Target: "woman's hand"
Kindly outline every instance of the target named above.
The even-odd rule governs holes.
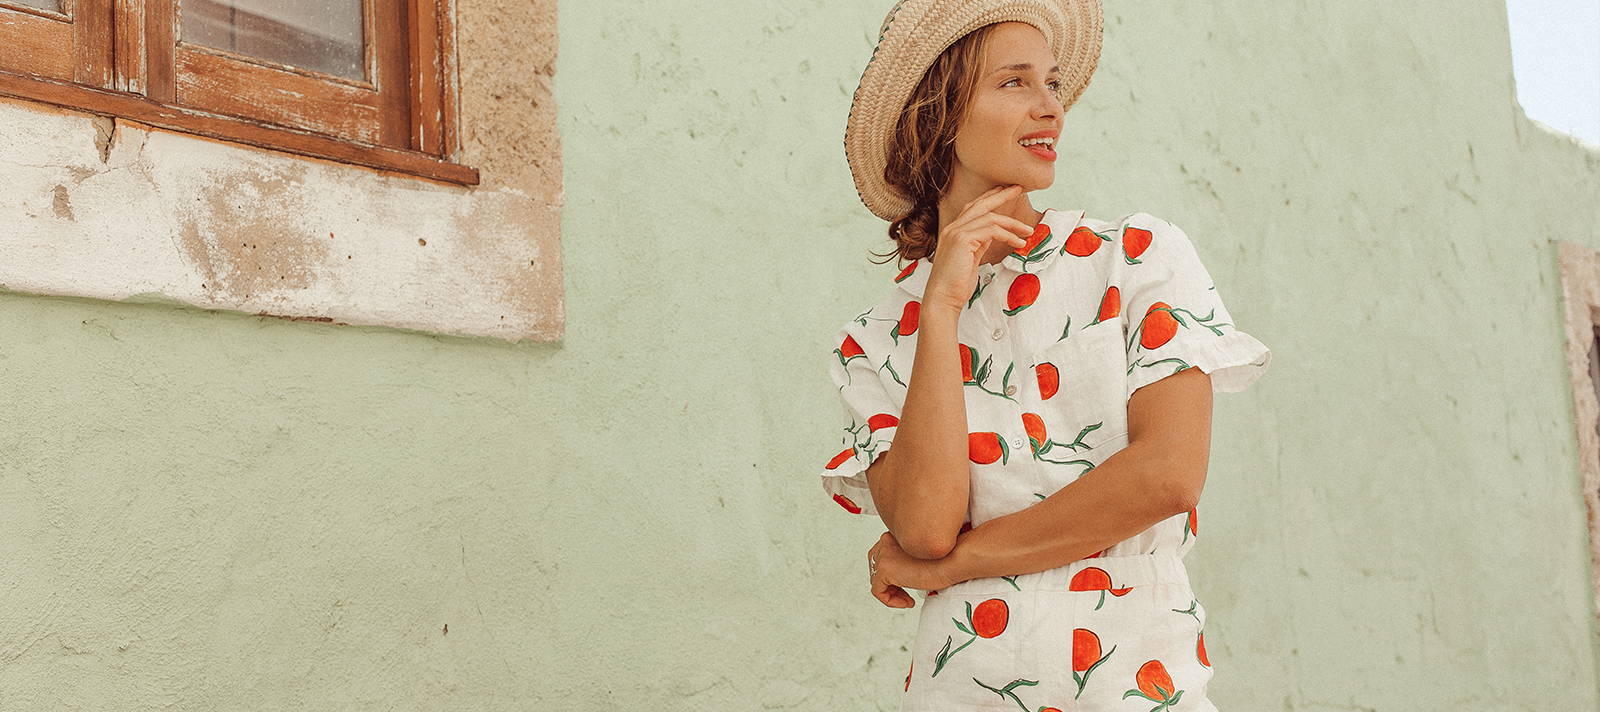
[[[1035,228],[1013,217],[993,211],[1021,195],[1021,185],[1012,184],[991,189],[967,204],[953,221],[939,230],[932,270],[924,290],[924,304],[949,305],[959,312],[966,304],[976,287],[977,269],[987,252],[992,241],[1001,240],[1018,249],[1025,247]]]
[[[869,551],[869,562],[876,561],[877,574],[870,577],[872,594],[887,607],[910,608],[915,607],[915,602],[905,588],[927,591],[942,589],[957,582],[948,579],[942,561],[915,558],[904,551],[890,532],[886,531]]]

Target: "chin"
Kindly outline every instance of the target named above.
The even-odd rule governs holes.
[[[1027,175],[1003,176],[995,182],[1000,185],[1018,184],[1023,187],[1024,192],[1032,192],[1049,188],[1054,183],[1054,176],[1053,172],[1047,175]]]

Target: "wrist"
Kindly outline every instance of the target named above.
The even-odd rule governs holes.
[[[946,303],[935,301],[924,301],[919,316],[919,320],[925,323],[930,321],[937,322],[953,327],[957,325],[963,310],[963,306],[956,306]]]
[[[964,545],[969,532],[961,534],[956,544],[948,554],[935,562],[939,577],[945,582],[945,586],[957,584],[977,577],[971,566],[971,552],[970,547]]]

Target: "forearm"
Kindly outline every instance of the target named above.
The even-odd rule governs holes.
[[[1069,564],[1135,535],[1166,518],[1180,513],[1179,499],[1174,493],[1165,461],[1137,445],[1130,445],[1049,497],[1030,507],[986,522],[962,536],[954,549],[942,561],[949,580],[955,583],[975,578],[1033,573]]]
[[[927,306],[920,316],[918,339],[907,394],[891,449],[885,455],[889,466],[868,472],[869,486],[883,522],[908,553],[921,558],[939,559],[947,554],[967,514],[970,491],[970,476],[967,461],[967,427],[961,368],[956,334],[960,312]]]

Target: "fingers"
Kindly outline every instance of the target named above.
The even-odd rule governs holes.
[[[1027,240],[1015,234],[1010,228],[1000,225],[989,225],[979,230],[975,238],[975,255],[981,255],[988,243],[994,240],[999,240],[1010,245],[1015,249],[1019,249],[1027,245]]]
[[[968,203],[950,224],[949,228],[955,228],[963,225],[969,221],[993,210],[1008,200],[1014,199],[1021,191],[1021,185],[1012,184],[1004,187],[993,188]]]
[[[873,596],[886,606],[894,608],[912,608],[915,604],[914,599],[901,587],[883,582],[880,577],[874,577],[872,588]]]

